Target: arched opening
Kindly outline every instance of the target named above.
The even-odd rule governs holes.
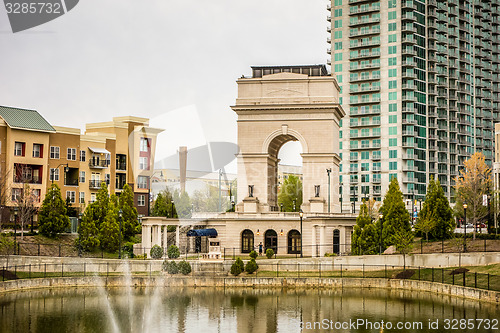
[[[302,183],[303,179],[302,164],[302,159],[301,155],[302,151],[302,145],[295,139],[291,139],[291,140],[284,142],[277,151],[277,178],[275,181],[277,185],[277,210],[285,212],[295,212],[299,211],[303,201],[303,196]]]
[[[295,230],[290,230],[288,234],[288,254],[300,254],[301,250],[301,236],[299,231]]]
[[[265,250],[269,249],[269,248],[273,250],[276,255],[278,248],[278,240],[276,231],[270,229],[266,231],[264,235],[265,241]]]
[[[336,228],[333,232],[333,253],[338,254],[340,253],[340,231],[337,229]]]
[[[246,229],[242,232],[241,239],[241,253],[250,253],[254,248],[254,234],[251,230],[247,229]]]

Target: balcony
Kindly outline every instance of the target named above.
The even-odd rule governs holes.
[[[89,160],[89,166],[90,168],[99,169],[103,169],[108,167],[109,165],[109,161],[101,159],[95,158],[93,158]]]
[[[106,183],[105,182],[104,180],[89,180],[89,189],[93,189],[97,190],[100,189],[102,183]]]
[[[349,15],[354,15],[359,14],[372,12],[376,11],[380,11],[380,5],[372,5],[367,7],[361,8],[355,7],[351,7],[349,11]]]
[[[15,163],[13,173],[13,182],[16,183],[40,184],[42,184],[42,179],[41,175],[42,167],[41,165],[37,165],[25,164]]]

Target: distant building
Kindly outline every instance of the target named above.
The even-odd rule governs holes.
[[[149,127],[149,119],[129,116],[125,117],[115,117],[109,122],[87,124],[85,134],[81,134],[78,128],[52,126],[37,111],[0,106],[0,176],[5,179],[4,194],[1,205],[10,209],[16,205],[16,201],[22,193],[24,184],[28,184],[36,198],[36,207],[40,206],[47,190],[53,182],[59,185],[63,198],[70,198],[71,203],[81,211],[96,198],[96,194],[102,182],[108,183],[110,193],[120,194],[126,182],[133,188],[135,205],[140,215],[147,215],[148,210],[150,179],[152,175],[157,135],[164,130]]]

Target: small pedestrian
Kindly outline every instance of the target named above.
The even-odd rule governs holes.
[[[260,242],[259,247],[259,256],[262,256],[263,250],[263,246],[262,242]]]

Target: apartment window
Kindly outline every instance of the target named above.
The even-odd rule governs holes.
[[[393,104],[389,104],[389,112],[396,112],[397,110],[397,104],[395,103],[391,103]]]
[[[397,170],[397,162],[389,162],[389,170],[392,171]]]
[[[15,148],[14,155],[17,156],[25,156],[25,143],[23,142],[15,142]]]
[[[91,193],[91,201],[90,199],[91,203],[92,203],[96,201],[96,194],[95,193]]]
[[[388,7],[389,9],[394,8],[398,7],[397,6],[397,0],[389,0],[388,3]]]
[[[397,12],[395,11],[390,12],[388,14],[388,18],[389,20],[396,19],[397,17]]]
[[[361,152],[361,158],[362,160],[366,160],[370,158],[369,157],[370,152],[366,151],[365,152]]]
[[[334,6],[341,6],[342,4],[342,0],[334,0]]]
[[[342,48],[342,42],[335,42],[334,45],[334,50],[341,50]]]
[[[397,100],[397,92],[389,92],[389,100]]]
[[[110,183],[110,174],[105,174],[105,182],[109,187]]]
[[[86,151],[82,150],[80,152],[80,160],[81,162],[85,162],[86,160]]]
[[[40,202],[41,194],[41,189],[33,189],[32,192],[33,198],[34,196],[34,200],[37,204],[38,203]]]
[[[334,61],[342,61],[342,55],[344,54],[340,53],[336,53],[334,56]]]
[[[85,183],[85,180],[86,176],[85,171],[80,171],[79,176],[80,180],[78,180],[82,183]]]
[[[338,8],[340,9],[335,9],[334,12],[334,17],[341,17],[342,15],[342,8]]]
[[[334,67],[335,72],[342,72],[342,64],[335,64]]]
[[[342,138],[343,136],[343,132],[341,131],[339,131],[339,138]]]
[[[390,150],[389,153],[389,158],[397,158],[397,150]]]
[[[33,157],[38,158],[42,158],[43,156],[43,145],[41,144],[33,144]]]
[[[342,83],[343,79],[342,81],[342,75],[337,75],[337,81],[338,83]]]
[[[148,181],[149,177],[145,176],[138,176],[137,183],[137,187],[141,189],[147,189],[148,187]]]
[[[150,140],[152,139],[145,138],[141,138],[140,141],[140,151],[143,152],[148,152],[149,150],[150,144]]]
[[[397,146],[397,138],[392,138],[390,139],[389,140],[389,145],[390,147],[394,147]]]
[[[79,192],[79,202],[80,204],[84,204],[85,202],[85,192]]]
[[[22,193],[22,189],[20,188],[12,188],[11,195],[11,199],[12,201],[16,201],[21,197]]]
[[[389,72],[389,77],[397,77],[397,69],[389,69],[388,74]]]
[[[396,31],[397,25],[397,23],[389,23],[388,26],[388,31]]]
[[[145,195],[138,195],[138,206],[145,206]]]
[[[59,159],[60,157],[60,147],[52,146],[50,148],[50,158],[53,159]]]
[[[335,20],[334,23],[334,28],[341,28],[342,26],[342,20]]]
[[[397,64],[397,57],[392,57],[388,59],[388,65],[391,66],[396,66]]]
[[[390,124],[394,124],[397,123],[397,115],[389,115],[389,122]]]
[[[76,192],[74,191],[66,191],[66,196],[67,200],[69,197],[69,202],[71,203],[75,203],[76,199]]]
[[[76,161],[76,148],[67,148],[67,159],[70,160]]]
[[[397,46],[389,46],[388,49],[388,53],[391,54],[396,54],[397,52]]]
[[[389,135],[397,135],[397,127],[393,126],[395,127],[389,127]]]
[[[59,181],[59,169],[57,168],[51,168],[50,170],[50,174],[49,176],[51,181]]]
[[[334,39],[342,39],[342,30],[337,30],[339,31],[335,31],[334,34]]]
[[[369,171],[369,163],[361,163],[361,171]]]
[[[142,170],[148,170],[149,168],[148,162],[148,158],[146,157],[140,157],[139,160],[139,169]]]
[[[392,181],[392,179],[397,178],[397,173],[390,173],[389,176],[389,181]]]
[[[363,175],[361,175],[361,182],[365,183],[369,182],[369,175],[367,174]]]
[[[393,81],[389,81],[389,89],[396,89],[397,87],[397,80],[391,80]]]
[[[357,149],[358,147],[358,142],[357,140],[354,140],[350,141],[350,148],[353,149]]]

